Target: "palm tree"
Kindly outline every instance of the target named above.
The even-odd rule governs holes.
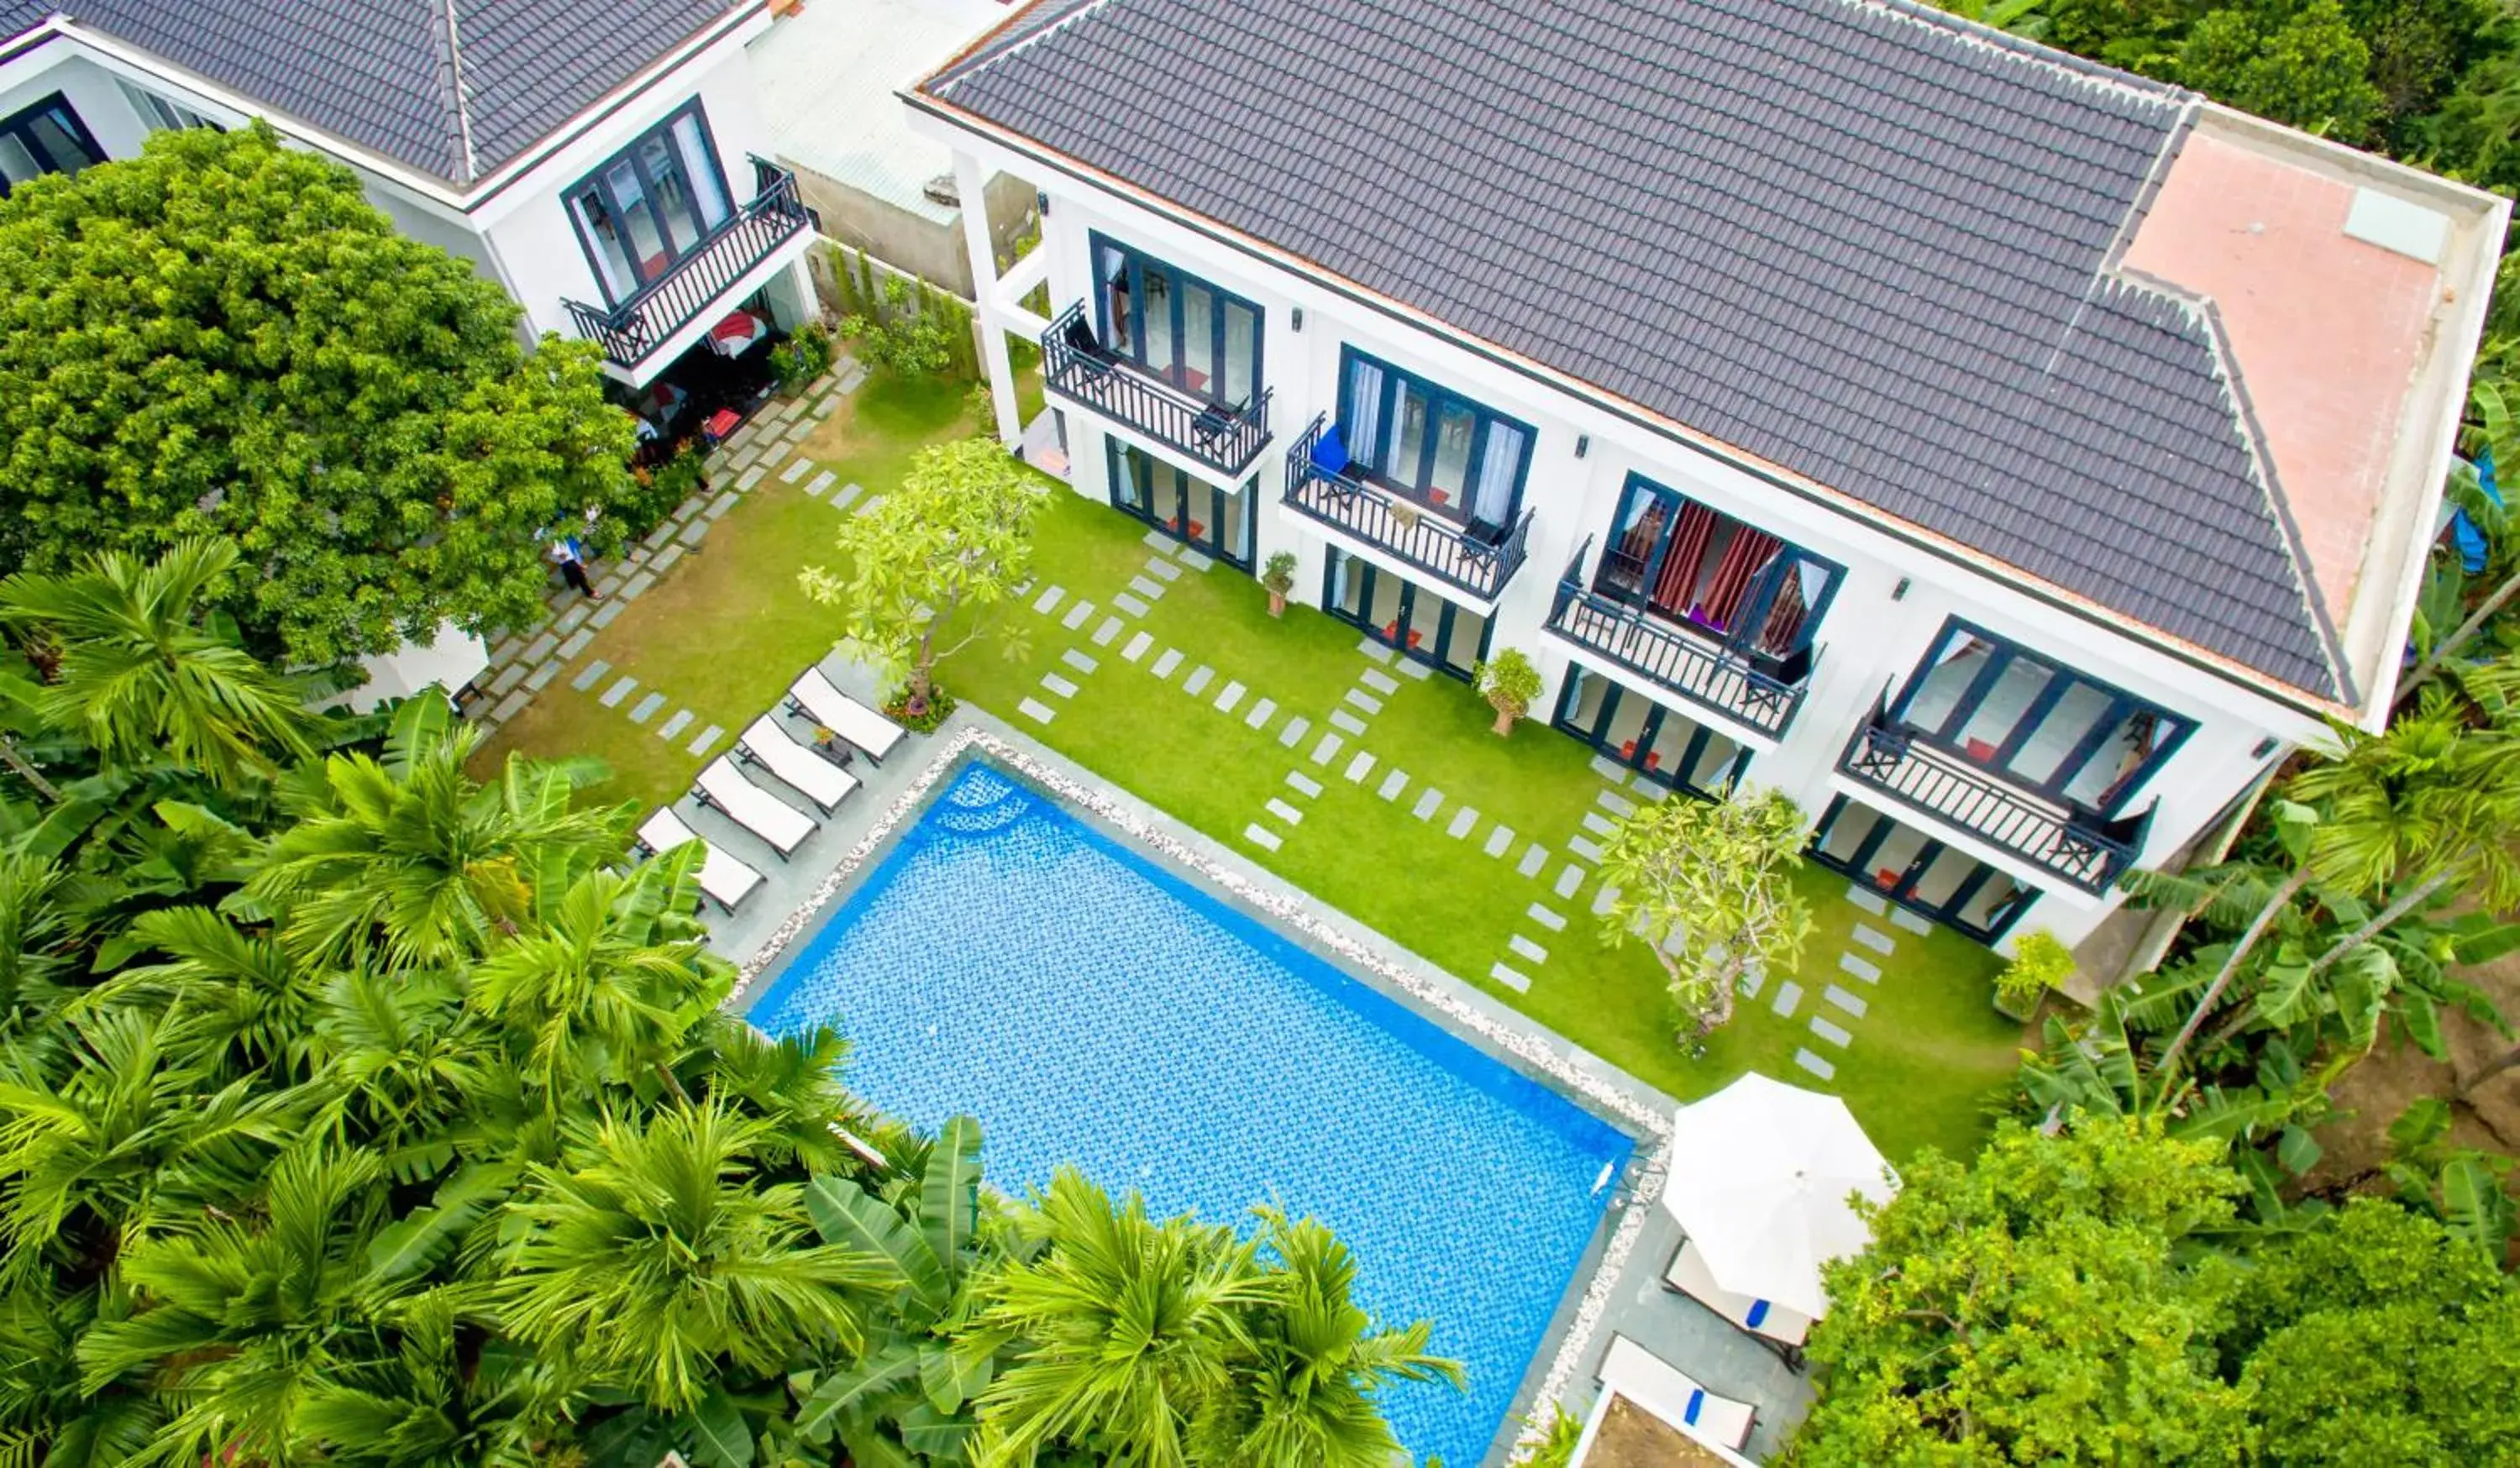
[[[676,1092],[683,1088],[666,1065],[686,1030],[712,1006],[713,994],[696,978],[707,969],[698,941],[652,942],[656,924],[642,915],[646,894],[686,881],[699,852],[696,845],[672,859],[647,863],[626,874],[589,871],[570,885],[546,921],[528,927],[479,960],[471,972],[469,1002],[475,1010],[495,1017],[524,1042],[523,1074],[550,1091],[583,1080],[623,1081],[631,1068],[653,1068]]]
[[[124,553],[101,554],[83,570],[58,576],[20,572],[0,582],[0,619],[24,634],[40,629],[60,645],[59,670],[36,703],[47,722],[77,734],[109,765],[141,766],[164,753],[225,789],[275,772],[277,756],[303,758],[312,751],[308,730],[318,723],[289,682],[248,655],[213,607],[240,556],[234,543],[220,539],[180,540],[150,564]]]
[[[1236,1240],[1231,1229],[1180,1218],[1154,1223],[1134,1191],[1120,1206],[1075,1171],[1061,1168],[1018,1226],[1047,1246],[1035,1260],[1007,1267],[987,1285],[981,1326],[1012,1339],[1016,1364],[997,1374],[981,1398],[980,1432],[973,1456],[985,1465],[1030,1465],[1045,1446],[1067,1445],[1127,1468],[1181,1468],[1191,1462],[1190,1444],[1215,1414],[1230,1408],[1235,1386],[1233,1363],[1254,1351],[1248,1314],[1273,1297],[1252,1244]]]

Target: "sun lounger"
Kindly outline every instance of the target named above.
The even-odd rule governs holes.
[[[1809,1317],[1770,1302],[1723,1290],[1715,1281],[1695,1244],[1685,1240],[1667,1267],[1663,1279],[1668,1288],[1692,1298],[1745,1331],[1788,1348],[1803,1345],[1813,1322]]]
[[[1737,1451],[1749,1436],[1755,1413],[1749,1404],[1719,1397],[1625,1336],[1614,1334],[1598,1377],[1604,1390],[1613,1391],[1693,1438]]]
[[[695,792],[702,803],[717,810],[773,847],[784,860],[817,828],[815,821],[745,778],[732,760],[721,756],[700,772]]]
[[[775,718],[765,715],[748,727],[739,742],[739,754],[814,802],[827,816],[860,784],[856,778],[837,765],[796,741]]]
[[[692,831],[670,809],[659,809],[638,829],[637,842],[652,854],[660,854],[697,840],[703,845],[704,857],[698,878],[705,895],[729,913],[766,879],[761,872]]]
[[[905,731],[882,715],[839,691],[817,668],[808,668],[790,688],[789,707],[830,731],[878,764],[902,738]]]

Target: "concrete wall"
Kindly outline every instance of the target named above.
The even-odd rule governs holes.
[[[974,296],[973,273],[964,246],[960,217],[939,223],[815,171],[797,166],[802,196],[820,217],[824,237],[864,252],[904,274],[920,277],[968,300]],[[1032,217],[1036,193],[1027,182],[1003,173],[991,179],[985,192],[993,241],[1000,250],[1009,249]]]

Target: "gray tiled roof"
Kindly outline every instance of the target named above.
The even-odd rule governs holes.
[[[2324,627],[2199,312],[2107,274],[2109,248],[2144,203],[2147,178],[2181,139],[2188,95],[1893,5],[1802,0],[1103,0],[1031,35],[992,46],[928,85],[943,100],[1384,294],[2240,664],[2324,696],[2344,693]]]
[[[454,0],[451,19],[447,0],[0,0],[0,30],[17,35],[54,12],[192,70],[261,104],[446,180],[468,183],[518,156],[594,102],[736,7],[732,0]],[[460,63],[465,109],[459,110],[456,77]],[[472,146],[469,160],[463,141],[468,122]]]

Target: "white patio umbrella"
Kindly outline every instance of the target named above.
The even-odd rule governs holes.
[[[1688,1234],[1719,1286],[1816,1318],[1826,1312],[1821,1266],[1862,1250],[1869,1231],[1848,1203],[1850,1193],[1886,1203],[1896,1191],[1896,1178],[1841,1099],[1795,1087],[1753,1073],[1676,1113],[1670,1173],[1662,1200]]]

